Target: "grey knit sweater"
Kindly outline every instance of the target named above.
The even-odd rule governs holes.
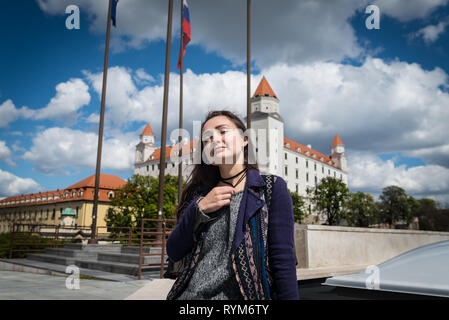
[[[243,190],[235,193],[231,196],[230,205],[225,206],[213,213],[207,215],[198,210],[198,215],[196,218],[201,221],[206,221],[214,217],[218,217],[211,224],[206,236],[200,259],[196,268],[184,292],[179,296],[178,300],[237,300],[242,298],[231,263],[231,251],[235,230],[238,213],[243,193]]]

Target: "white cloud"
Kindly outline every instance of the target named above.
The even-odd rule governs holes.
[[[441,89],[449,86],[447,74],[442,69],[424,70],[418,65],[398,61],[386,62],[380,59],[367,58],[360,67],[330,62],[325,62],[292,66],[278,65],[262,70],[280,100],[280,113],[284,117],[286,136],[305,144],[311,143],[319,150],[326,153],[333,138],[338,133],[350,150],[367,150],[380,153],[392,152],[417,153],[430,163],[434,163],[435,154],[439,155],[439,164],[449,164],[449,152],[442,151],[449,138],[446,121],[449,117],[449,94]],[[109,72],[106,119],[112,126],[125,127],[135,122],[149,122],[159,140],[163,91],[163,85],[147,86],[139,89],[133,80],[133,71],[122,67],[111,67]],[[209,109],[226,108],[244,116],[246,112],[246,76],[243,72],[233,71],[210,74],[196,74],[188,69],[184,77],[184,125],[189,131],[193,120],[202,120]],[[171,73],[168,115],[168,132],[178,126],[179,75]],[[86,76],[96,92],[100,95],[102,78],[101,73],[93,74],[86,72]],[[262,76],[252,77],[253,93]],[[435,148],[430,152],[425,152],[429,148]]]
[[[340,61],[346,57],[356,58],[364,52],[359,43],[354,30],[349,21],[354,15],[365,15],[364,8],[371,3],[379,6],[382,15],[387,15],[402,21],[425,18],[440,7],[447,4],[449,0],[378,0],[373,2],[368,0],[349,0],[339,1],[317,0],[283,1],[281,6],[277,1],[260,0],[252,5],[252,58],[261,69],[280,62],[291,64],[318,61]],[[214,52],[238,64],[244,63],[246,58],[246,2],[238,0],[217,1],[197,0],[189,3],[192,33],[191,45],[200,45],[208,52]],[[167,14],[168,4],[164,1],[129,0],[118,5],[117,14],[118,27],[114,29],[111,44],[113,50],[123,50],[128,47],[139,48],[150,42],[164,40],[166,36]],[[106,23],[107,1],[79,0],[75,2],[88,17],[90,31],[104,34]],[[72,4],[73,0],[38,0],[40,8],[48,14],[63,15],[67,5]],[[173,35],[175,40],[179,32],[179,6],[175,6],[173,14]]]
[[[448,76],[444,71],[438,68],[430,71],[422,69],[419,65],[398,61],[386,62],[380,59],[367,58],[361,66],[344,65],[335,63],[320,63],[292,66],[281,65],[262,70],[281,101],[280,110],[286,121],[285,126],[287,136],[317,146],[318,150],[327,151],[332,139],[337,132],[347,147],[353,150],[363,150],[381,153],[416,151],[431,147],[438,149],[446,145],[449,138],[446,121],[449,117],[449,94],[441,89],[449,87]],[[445,161],[449,165],[449,155]]]
[[[0,104],[0,128],[8,126],[10,123],[15,121],[20,118],[27,118],[31,116],[32,110],[31,110],[26,107],[21,107],[20,109],[16,108],[12,100],[9,99]]]
[[[137,88],[132,76],[132,70],[121,67],[110,67],[108,73],[108,79],[106,101],[107,110],[105,116],[105,120],[122,127],[134,122],[147,122],[151,124],[155,133],[160,132],[161,114],[163,99],[163,85],[147,86],[141,89]],[[233,71],[211,74],[195,74],[189,68],[184,74],[184,120],[186,124],[191,124],[193,120],[202,120],[206,112],[212,108],[228,108],[235,111],[241,109],[242,103],[246,98],[246,79],[244,73]],[[179,74],[170,74],[169,110],[168,114],[169,130],[176,128],[178,123],[179,97]],[[98,95],[101,95],[102,73],[93,74],[85,72],[87,78]]]
[[[442,6],[445,6],[448,2],[448,0],[377,0],[373,3],[379,7],[381,14],[385,14],[397,19],[402,22],[409,21],[415,19],[422,19],[427,17],[437,9]]]
[[[100,118],[98,114],[94,113],[90,114],[88,118],[85,121],[88,123],[99,123],[99,118]]]
[[[46,107],[35,111],[34,116],[35,119],[59,119],[68,120],[72,122],[77,120],[77,111],[82,107],[90,103],[90,95],[88,91],[88,86],[80,79],[70,79],[68,82],[59,83],[56,87],[56,94],[50,101]]]
[[[280,5],[274,1],[264,0],[252,5],[252,46],[253,58],[259,66],[265,66],[280,61],[288,62],[313,61],[324,59],[340,60],[345,57],[357,57],[362,51],[355,36],[355,32],[348,21],[367,0],[333,1],[321,0],[285,1]],[[192,41],[190,45],[199,45],[209,52],[214,52],[238,64],[245,62],[246,34],[246,2],[238,0],[216,1],[199,0],[189,3],[192,29]],[[166,36],[167,14],[168,4],[164,1],[129,0],[118,4],[117,15],[117,26],[112,35],[111,46],[113,50],[122,50],[128,47],[140,48],[150,42],[164,40]],[[90,31],[97,33],[105,33],[107,2],[87,0],[76,1],[82,12],[86,12],[90,21]],[[38,2],[42,10],[50,14],[63,14],[65,6],[74,2],[69,0],[39,0]],[[179,8],[175,5],[173,17],[173,34],[175,40],[179,32]],[[320,37],[310,37],[311,31]],[[272,53],[273,49],[277,50],[274,58]]]
[[[64,128],[54,127],[49,128],[38,134],[32,139],[33,144],[29,151],[25,152],[22,158],[34,163],[36,169],[47,174],[69,174],[70,169],[86,168],[91,169],[95,169],[98,140],[98,134]],[[111,137],[107,136],[103,139],[102,169],[111,169],[119,171],[129,171],[133,169],[134,155],[138,137],[137,133],[115,135]]]
[[[12,166],[13,166],[16,164],[12,161],[11,156],[11,151],[6,145],[5,141],[1,141],[0,139],[0,161],[4,161],[8,164]]]
[[[15,107],[14,103],[9,99],[4,102],[0,105],[0,128],[5,127],[11,123],[19,119],[32,119],[36,120],[47,119],[62,120],[67,123],[71,124],[75,123],[78,116],[77,111],[90,102],[90,95],[88,91],[88,86],[80,79],[70,79],[68,82],[59,83],[56,87],[56,94],[44,108],[36,109],[30,109],[24,106],[19,109]],[[20,132],[14,131],[13,134],[20,134]]]
[[[139,85],[149,84],[150,83],[155,81],[154,77],[146,73],[143,68],[138,68],[140,69],[136,70],[134,78],[136,83]]]
[[[350,189],[353,191],[359,190],[372,193],[379,195],[384,187],[394,185],[402,187],[406,192],[419,198],[424,197],[431,197],[440,201],[449,199],[449,168],[444,167],[437,165],[429,165],[406,168],[406,165],[395,166],[394,160],[388,160],[384,161],[372,153],[367,152],[365,153],[349,153],[348,157],[349,177],[348,181]]]
[[[421,29],[414,34],[413,37],[422,37],[423,39],[427,44],[434,43],[443,32],[444,34],[445,28],[449,25],[449,21],[442,21],[435,25],[429,25]]]
[[[29,193],[36,192],[42,189],[39,184],[32,179],[28,178],[22,178],[14,175],[9,172],[0,169],[0,196],[10,196]]]

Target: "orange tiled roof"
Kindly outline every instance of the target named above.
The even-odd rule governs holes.
[[[192,154],[191,150],[193,147],[195,143],[195,141],[190,141],[190,142],[183,146],[182,149],[182,155]],[[177,145],[173,146],[166,146],[166,152],[165,157],[166,159],[170,158],[171,153],[173,147],[175,152],[179,149]],[[160,158],[161,148],[157,148],[152,155],[152,158],[151,158],[146,161],[152,161],[161,159]]]
[[[328,156],[322,153],[307,147],[297,142],[290,139],[284,137],[284,147],[288,148],[287,147],[287,143],[289,143],[289,149],[293,151],[298,152],[298,148],[300,148],[300,153],[308,157],[316,160],[321,161],[327,164],[335,167],[337,165]],[[194,141],[189,141],[191,142],[183,147],[183,155],[191,154],[191,149],[194,145]],[[161,149],[159,147],[153,154],[153,158],[147,161],[155,161],[160,159],[160,153]],[[172,146],[166,146],[166,159],[169,159],[172,148]]]
[[[258,86],[255,92],[252,97],[261,96],[268,96],[277,98],[277,97],[269,84],[265,77],[263,77]]]
[[[322,153],[307,147],[297,142],[290,139],[284,137],[284,147],[288,148],[287,147],[287,144],[289,144],[289,149],[298,153],[302,154],[310,158],[323,162],[327,164],[335,167],[336,165],[335,164],[329,157]],[[300,151],[298,152],[298,147]]]
[[[9,202],[15,202],[8,205],[1,205],[0,208],[5,207],[30,206],[42,205],[65,202],[84,200],[92,201],[94,198],[95,174],[77,183],[61,190],[56,190],[8,197],[0,201],[0,205]],[[106,174],[101,174],[100,177],[99,201],[104,202],[110,202],[108,195],[109,192],[119,189],[127,183],[126,181],[114,175]]]
[[[142,133],[140,134],[143,135],[154,135],[151,127],[149,124],[147,124],[144,129]]]
[[[117,176],[110,174],[100,174],[100,181],[99,186],[100,188],[111,189],[118,189],[125,185],[126,181],[122,179]],[[80,181],[75,184],[68,187],[65,189],[72,189],[90,187],[95,187],[95,174],[94,174]]]
[[[338,135],[336,135],[332,143],[332,145],[343,145],[343,143]]]

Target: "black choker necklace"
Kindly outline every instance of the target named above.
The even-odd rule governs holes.
[[[246,174],[247,168],[246,168],[242,170],[242,171],[235,175],[231,177],[227,178],[222,178],[220,174],[220,181],[221,181],[226,184],[229,185],[234,188],[239,184],[241,183],[246,176]],[[238,176],[243,173],[244,172],[245,172],[236,183],[234,186],[232,183],[226,181],[234,178]]]

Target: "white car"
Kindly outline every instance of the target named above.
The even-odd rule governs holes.
[[[395,293],[406,294],[410,297],[416,297],[420,296],[449,298],[449,241],[443,241],[419,247],[399,255],[384,262],[376,266],[370,266],[364,271],[359,273],[340,276],[335,276],[327,279],[322,285],[347,288],[370,290],[379,294],[383,293],[387,295],[390,293]],[[355,292],[363,293],[361,290],[351,290]]]

